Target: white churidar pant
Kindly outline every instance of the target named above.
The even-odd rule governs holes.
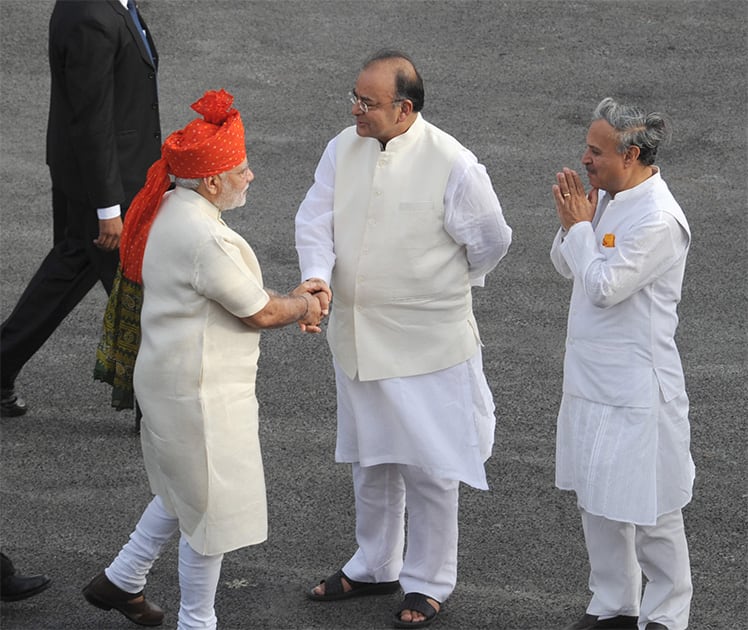
[[[639,630],[643,630],[649,622],[664,624],[669,630],[685,630],[688,625],[692,588],[688,550],[681,509],[659,516],[655,525],[647,526],[612,520],[580,510],[591,570],[588,588],[594,593],[586,612],[603,618],[619,615],[639,616]],[[648,581],[641,597],[642,572]]]
[[[364,467],[353,463],[353,478],[356,500],[356,537],[359,548],[343,568],[344,573],[354,581],[381,582],[399,580],[405,593],[418,592],[444,603],[455,588],[457,572],[458,525],[459,481],[435,478],[416,467],[398,464],[384,464]],[[404,558],[406,497],[408,542]]]
[[[130,537],[110,566],[105,569],[106,576],[114,585],[126,592],[137,593],[145,587],[147,576],[164,545],[179,529],[178,519],[167,511],[160,497],[156,495],[146,508]],[[218,626],[214,608],[215,595],[220,574],[223,554],[207,556],[199,554],[192,549],[184,538],[180,536],[179,551],[179,580],[181,597],[177,630],[213,630]]]

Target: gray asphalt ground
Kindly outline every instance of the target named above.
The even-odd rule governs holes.
[[[554,444],[569,285],[554,272],[547,255],[557,223],[549,188],[561,166],[578,167],[590,111],[608,94],[667,112],[674,123],[673,141],[660,152],[658,163],[691,222],[693,241],[680,312],[679,340],[691,399],[692,448],[698,471],[693,503],[685,510],[695,587],[691,629],[747,629],[746,596],[746,230],[746,2],[737,0],[525,1],[361,1],[141,0],[141,8],[159,45],[162,124],[166,135],[195,116],[188,106],[206,90],[223,87],[233,93],[246,122],[250,162],[257,176],[246,206],[226,218],[255,247],[269,287],[288,291],[298,282],[292,220],[327,140],[351,121],[346,97],[364,57],[382,46],[398,46],[415,56],[427,89],[425,117],[461,139],[488,168],[515,236],[511,251],[475,298],[487,372],[498,406],[495,455],[487,464],[490,492],[463,489],[459,581],[436,626],[445,629],[553,630],[582,614],[588,601],[586,556],[573,496],[554,489]],[[79,590],[121,547],[150,497],[132,414],[109,409],[107,388],[90,377],[106,294],[98,286],[28,364],[17,383],[31,410],[23,419],[2,419],[1,494],[2,546],[24,573],[49,573],[54,586],[30,600],[1,605],[3,629],[114,629],[135,627],[121,616],[87,606]],[[333,462],[335,415],[333,374],[325,340],[290,329],[265,333],[258,385],[271,531],[267,543],[226,555],[216,602],[222,629],[387,629],[400,596],[321,604],[305,600],[304,590],[339,567],[354,549],[350,470]],[[48,91],[46,31],[53,0],[0,0],[0,299],[4,320],[51,244],[50,189],[44,154]],[[175,627],[178,602],[175,544],[171,544],[155,568],[146,593],[167,610],[165,627]]]

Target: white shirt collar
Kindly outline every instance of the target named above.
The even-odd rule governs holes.
[[[661,179],[659,167],[651,166],[653,171],[652,175],[634,187],[618,192],[612,201],[619,202],[635,199],[648,191],[653,187],[658,186]]]

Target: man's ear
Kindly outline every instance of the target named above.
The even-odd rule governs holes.
[[[200,183],[196,191],[202,196],[212,202],[218,197],[221,191],[221,187],[222,183],[219,176],[215,175],[200,178]]]
[[[212,176],[203,177],[202,180],[205,187],[208,192],[214,195],[220,191],[220,177],[217,175],[210,175]]]
[[[403,100],[400,105],[400,110],[399,121],[401,122],[408,118],[413,112],[413,103],[408,99]]]
[[[637,161],[641,151],[639,147],[635,145],[630,145],[627,149],[624,155],[624,160],[627,165],[632,165]]]

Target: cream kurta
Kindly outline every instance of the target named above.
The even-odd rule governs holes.
[[[676,308],[679,301],[690,236],[686,218],[657,171],[640,185],[618,193],[613,200],[602,190],[593,222],[578,222],[565,234],[558,232],[550,254],[558,273],[574,280],[569,315],[564,372],[564,393],[558,418],[556,481],[558,488],[576,491],[579,505],[588,512],[614,520],[653,526],[658,516],[683,507],[690,499],[695,470],[689,449],[688,404],[679,354],[674,339],[678,320]]]
[[[258,407],[255,395],[255,380],[259,350],[259,334],[237,319],[255,314],[268,303],[257,259],[246,241],[222,222],[218,209],[194,191],[179,188],[167,194],[150,231],[143,263],[144,300],[141,318],[142,338],[134,373],[135,392],[143,413],[141,436],[144,459],[152,491],[178,516],[180,528],[193,550],[211,556],[265,540],[267,533],[266,499],[258,431]]]

